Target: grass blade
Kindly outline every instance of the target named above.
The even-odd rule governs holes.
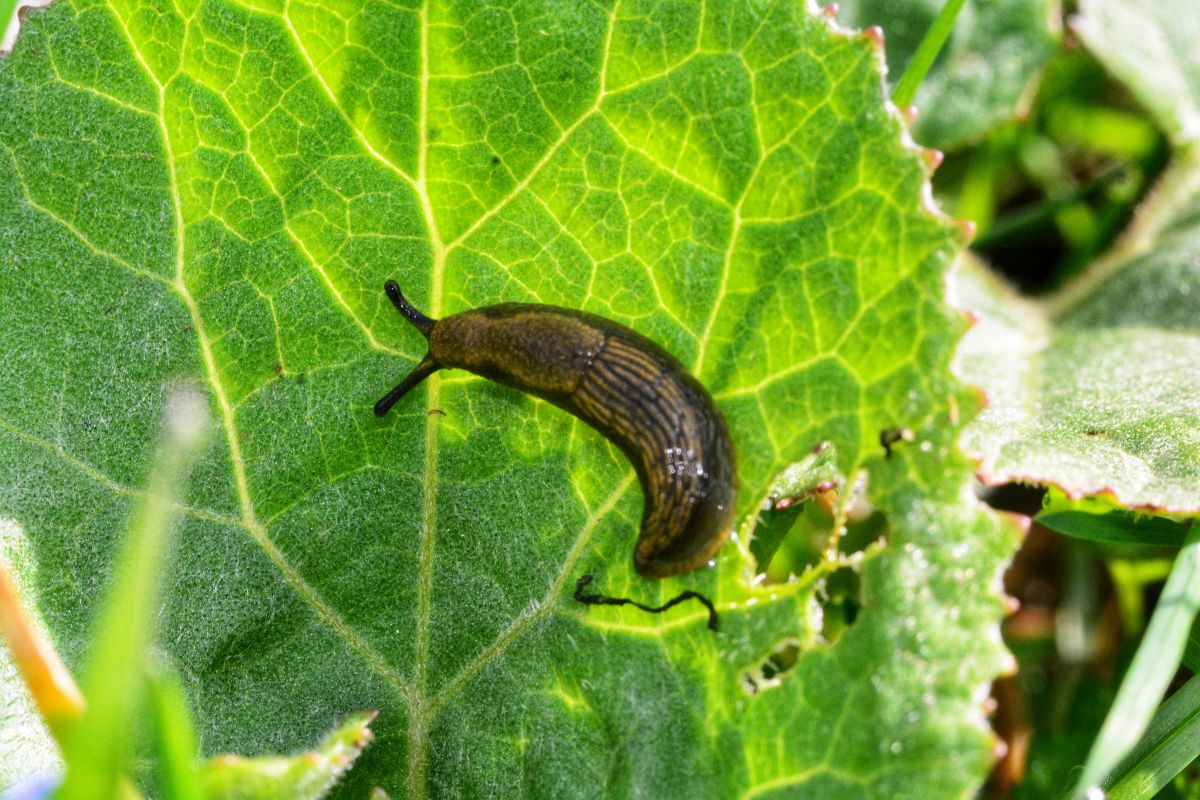
[[[1197,758],[1200,754],[1200,676],[1194,676],[1165,702],[1155,715],[1141,741],[1104,782],[1108,787],[1105,793],[1107,800],[1148,800]]]
[[[1092,797],[1103,778],[1134,748],[1146,730],[1163,695],[1181,660],[1193,621],[1200,606],[1200,527],[1192,523],[1183,547],[1179,552],[1146,632],[1088,757],[1079,780],[1071,794],[1073,798]]]
[[[83,684],[87,707],[81,719],[69,730],[63,750],[67,768],[65,780],[56,797],[60,800],[77,800],[129,796],[130,790],[124,779],[132,750],[134,726],[143,697],[145,683],[144,654],[150,639],[168,536],[180,489],[203,442],[207,419],[205,399],[195,391],[180,389],[168,397],[163,430],[145,498],[134,511],[98,623]]]
[[[1104,543],[1133,544],[1173,547],[1181,547],[1185,541],[1188,529],[1187,525],[1165,517],[1140,515],[1131,512],[1115,511],[1105,514],[1100,514],[1079,510],[1061,510],[1049,508],[1036,515],[1037,522],[1059,533],[1079,539]]]
[[[947,0],[945,5],[933,21],[892,93],[892,102],[899,107],[906,107],[913,103],[918,89],[952,31],[959,13],[967,0]]]
[[[162,669],[150,677],[150,695],[154,718],[155,748],[160,791],[166,800],[205,800],[199,781],[198,754],[191,714],[185,695],[174,673]]]

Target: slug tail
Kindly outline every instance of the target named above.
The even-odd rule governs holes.
[[[387,414],[391,407],[409,391],[430,375],[440,369],[441,365],[434,360],[431,354],[427,354],[405,378],[374,405],[374,413],[381,417]]]

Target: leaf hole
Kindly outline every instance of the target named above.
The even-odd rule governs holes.
[[[862,472],[852,481],[847,481],[837,470],[832,445],[826,443],[814,448],[812,454],[783,472],[765,500],[750,536],[749,548],[756,561],[761,581],[769,584],[785,582],[820,564],[845,560],[888,536],[887,518],[866,500],[867,472]]]
[[[802,509],[789,509],[783,512],[763,512],[751,540],[751,551],[759,561],[758,573],[765,573],[764,583],[785,582],[824,562],[847,560],[888,536],[889,527],[886,516],[872,508],[861,517],[847,516],[839,526],[836,514],[836,497],[806,504]],[[762,556],[768,559],[764,569]]]
[[[806,635],[804,641],[796,637],[788,637],[775,646],[765,658],[741,673],[741,687],[751,695],[779,686],[787,673],[795,666],[803,653],[815,647],[828,647],[836,644],[857,621],[863,608],[861,578],[858,569],[843,565],[818,582],[812,599],[813,607],[808,617],[813,627],[813,635]]]
[[[845,566],[836,570],[821,581],[818,585],[815,598],[820,607],[820,641],[822,645],[830,646],[837,643],[858,619],[863,607],[861,576],[856,568]]]
[[[821,509],[832,510],[839,489],[845,482],[837,469],[835,447],[827,441],[815,446],[808,456],[784,470],[776,480],[764,501],[750,537],[750,550],[757,562],[757,572],[777,580],[779,576],[771,574],[771,568],[786,541],[800,544],[800,552],[781,559],[805,567],[814,563],[820,552],[818,544],[812,553],[816,540],[821,538],[820,528],[825,527],[825,539],[829,536],[831,514],[822,515]]]
[[[781,642],[761,661],[743,672],[741,677],[742,687],[748,694],[753,695],[781,685],[783,675],[794,667],[798,661],[800,653],[800,642],[794,638],[788,638]]]

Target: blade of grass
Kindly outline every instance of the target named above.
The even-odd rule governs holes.
[[[913,103],[918,89],[952,31],[958,15],[967,0],[947,0],[945,5],[933,21],[892,93],[892,102],[899,107],[906,107]]]
[[[1039,524],[1073,538],[1104,543],[1150,545],[1177,548],[1184,544],[1191,523],[1189,519],[1133,512],[1118,506],[1111,500],[1103,497],[1072,499],[1053,488],[1047,493],[1043,508],[1034,518]]]
[[[1014,238],[1041,224],[1070,205],[1083,201],[1107,184],[1122,178],[1128,174],[1131,166],[1122,162],[1113,162],[1100,170],[1085,183],[1073,189],[1051,197],[1040,203],[1014,211],[996,220],[992,226],[973,241],[973,247],[985,249],[1003,241]]]
[[[1070,796],[1074,798],[1093,798],[1101,781],[1137,744],[1146,730],[1163,695],[1180,662],[1193,621],[1200,606],[1200,526],[1192,524],[1172,569],[1144,636],[1084,766],[1081,775]]]
[[[199,784],[198,752],[190,710],[184,692],[173,672],[162,670],[152,675],[150,681],[150,695],[154,719],[156,763],[162,796],[168,800],[205,800]]]
[[[1105,781],[1106,788],[1105,795],[1108,800],[1148,800],[1196,759],[1200,754],[1200,677],[1194,676],[1165,702],[1155,715],[1138,746],[1113,771]]]
[[[1164,517],[1140,517],[1130,512],[1116,512],[1105,514],[1096,514],[1084,511],[1042,511],[1035,518],[1038,523],[1065,535],[1084,540],[1107,543],[1151,545],[1169,547],[1179,547],[1184,543],[1187,533],[1187,525]]]
[[[1190,633],[1185,646],[1182,662],[1186,667],[1194,673],[1200,674],[1200,631],[1197,630],[1197,626],[1193,624],[1193,628]]]
[[[123,779],[129,763],[136,719],[144,691],[144,654],[151,637],[155,610],[158,604],[158,587],[177,495],[205,438],[207,416],[204,398],[194,390],[180,389],[171,394],[167,402],[162,433],[153,466],[147,495],[133,513],[92,642],[92,649],[83,684],[87,707],[82,718],[71,727],[63,749],[67,770],[63,785],[55,797],[61,800],[79,800],[128,796],[131,791]]]

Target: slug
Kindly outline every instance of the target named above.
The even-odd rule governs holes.
[[[616,444],[633,463],[644,494],[644,509],[633,558],[636,570],[642,577],[657,578],[686,573],[706,563],[730,534],[735,498],[735,454],[726,422],[708,392],[672,355],[648,338],[616,322],[588,313],[548,305],[511,303],[480,307],[434,321],[409,304],[395,281],[386,282],[385,292],[402,316],[423,334],[430,347],[422,361],[373,407],[380,417],[411,389],[437,370],[457,367],[546,400],[586,422]]]

